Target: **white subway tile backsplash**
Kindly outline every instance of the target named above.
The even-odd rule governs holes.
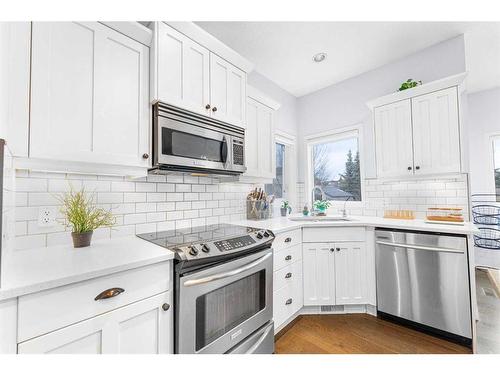
[[[40,192],[47,191],[47,180],[43,179],[25,178],[17,178],[16,181],[16,191],[21,192]]]
[[[147,215],[144,213],[138,213],[134,214],[130,214],[124,215],[124,220],[123,222],[125,225],[130,224],[134,224],[143,223],[147,222]]]
[[[123,201],[126,202],[136,202],[134,203],[141,202],[146,202],[146,193],[139,193],[135,192],[137,193],[126,193],[122,194],[124,195]]]
[[[162,202],[166,200],[166,193],[147,193],[147,201],[150,202]]]
[[[137,185],[133,182],[127,181],[119,181],[115,182],[111,182],[111,191],[118,192],[134,192],[135,190],[135,185]]]
[[[146,203],[136,203],[135,206],[135,212],[140,213],[156,212],[157,210],[157,203],[152,202],[148,202]]]

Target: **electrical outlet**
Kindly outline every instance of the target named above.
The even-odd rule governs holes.
[[[50,227],[55,225],[55,208],[53,207],[40,207],[39,209],[38,226],[43,227]]]

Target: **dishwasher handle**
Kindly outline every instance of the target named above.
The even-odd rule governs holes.
[[[426,246],[410,244],[406,244],[390,242],[386,241],[376,241],[376,244],[385,245],[395,247],[400,247],[410,249],[421,250],[437,252],[444,252],[460,254],[464,254],[464,251],[455,249],[445,248],[440,247]]]

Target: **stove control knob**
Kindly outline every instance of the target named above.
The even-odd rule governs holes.
[[[262,233],[260,232],[258,232],[256,236],[258,239],[262,239],[263,237]]]
[[[202,248],[202,251],[206,253],[210,252],[210,249],[208,245],[207,244],[203,244],[201,250]]]
[[[265,231],[264,232],[264,237],[266,237],[266,238],[270,236],[269,232],[267,230]]]
[[[198,250],[193,246],[191,248],[190,246],[189,254],[192,256],[196,256],[198,254]]]

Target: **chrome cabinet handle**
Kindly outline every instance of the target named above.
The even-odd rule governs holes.
[[[289,305],[292,304],[293,301],[292,298],[289,298],[285,303],[285,305]]]
[[[291,278],[292,277],[292,273],[290,272],[286,274],[285,277],[287,279]]]
[[[428,246],[414,245],[397,243],[382,241],[376,241],[376,244],[385,245],[393,247],[398,247],[410,249],[421,250],[431,251],[438,252],[446,252],[453,253],[462,254],[465,252],[461,250],[452,249],[448,248],[434,247]]]
[[[292,241],[293,240],[289,237],[288,237],[283,241],[286,243],[288,243]]]
[[[216,274],[211,275],[200,279],[188,280],[183,283],[184,286],[194,286],[207,283],[218,280],[237,275],[253,268],[262,263],[272,256],[272,253],[269,253],[254,261],[234,270],[222,273]]]
[[[164,311],[168,311],[170,309],[170,305],[168,303],[164,303],[162,306],[162,308]]]
[[[285,258],[285,260],[289,261],[290,259],[291,261],[292,257],[291,255],[287,255]]]
[[[107,299],[117,296],[125,291],[123,288],[114,287],[116,288],[111,288],[104,291],[97,295],[94,299],[95,301]]]

